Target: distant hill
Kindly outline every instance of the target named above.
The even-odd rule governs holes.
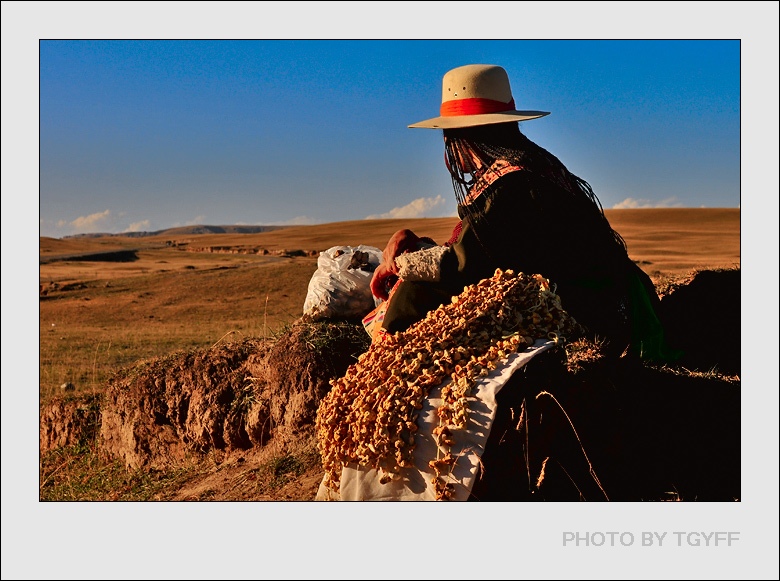
[[[88,233],[71,235],[61,237],[65,239],[80,238],[123,237],[137,238],[150,236],[167,235],[169,234],[178,236],[183,235],[206,234],[253,234],[286,228],[289,226],[267,225],[231,225],[223,226],[201,225],[179,227],[169,228],[156,231],[125,232],[121,233]]]

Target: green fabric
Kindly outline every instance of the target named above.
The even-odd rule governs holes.
[[[631,347],[642,359],[664,363],[671,363],[677,360],[683,355],[682,351],[670,347],[666,341],[662,324],[657,315],[647,290],[636,273],[630,273],[629,278],[629,296],[631,308]]]

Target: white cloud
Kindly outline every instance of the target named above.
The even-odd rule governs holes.
[[[125,232],[133,232],[148,231],[150,228],[150,220],[143,220],[129,225],[125,230]]]
[[[658,201],[643,199],[626,198],[626,199],[612,206],[612,209],[637,209],[662,208],[683,207],[683,203],[679,201],[676,197],[671,197],[666,199]]]
[[[404,206],[395,208],[383,214],[370,215],[364,218],[368,220],[377,219],[400,218],[414,218],[431,217],[432,210],[443,207],[446,202],[445,198],[438,194],[436,197],[420,198],[416,199]]]
[[[67,222],[63,220],[58,221],[58,226],[61,227],[67,226],[77,233],[85,233],[94,232],[100,229],[100,225],[106,223],[110,216],[110,210],[106,210],[103,212],[96,213],[86,216],[82,216],[77,218],[70,222]]]

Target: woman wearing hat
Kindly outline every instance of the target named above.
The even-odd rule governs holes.
[[[651,280],[629,257],[622,237],[612,229],[590,185],[570,172],[556,157],[521,134],[518,122],[544,117],[548,112],[516,110],[506,70],[495,65],[465,65],[444,74],[440,116],[408,126],[443,130],[446,165],[451,175],[461,220],[448,243],[438,247],[406,230],[396,232],[383,251],[383,262],[372,277],[372,293],[382,299],[388,299],[390,288],[395,286],[381,325],[388,332],[402,331],[469,285],[491,276],[497,268],[542,275],[552,281],[565,309],[608,349],[620,354],[628,348],[645,359],[668,360],[674,356],[664,342],[663,330],[656,313],[659,300]],[[406,253],[403,268],[399,268],[396,258]]]

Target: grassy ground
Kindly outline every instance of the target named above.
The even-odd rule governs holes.
[[[161,272],[125,274],[103,279],[96,278],[100,273],[84,273],[84,278],[76,282],[62,283],[58,290],[49,291],[40,301],[40,393],[42,402],[59,391],[63,383],[71,383],[77,392],[100,391],[111,374],[119,368],[141,360],[177,350],[209,346],[229,336],[270,336],[276,328],[301,316],[309,279],[316,268],[316,258],[297,257],[272,262],[267,260],[233,260],[221,265],[210,264],[188,269],[193,257],[169,250],[168,269]]]
[[[322,251],[336,244],[381,246],[397,228],[408,226],[441,242],[448,238],[454,219],[411,221],[392,220],[290,228],[259,234],[182,236],[169,245],[164,236],[151,238],[41,239],[39,331],[39,393],[41,405],[61,394],[63,384],[73,388],[66,393],[79,397],[101,394],[114,372],[140,361],[182,350],[207,347],[241,336],[270,337],[301,316],[309,281],[317,266],[316,256],[279,256],[282,250]],[[608,212],[611,222],[626,239],[631,256],[654,278],[682,274],[695,268],[739,266],[739,210],[698,211],[670,211]],[[122,465],[99,458],[93,437],[40,456],[40,500],[141,500],[168,499],[179,484],[210,468],[201,461],[167,472],[128,473]],[[235,477],[250,484],[258,497],[274,498],[293,479],[303,474],[318,475],[319,457],[305,449],[294,454],[281,450],[257,461],[251,471],[237,471]],[[136,251],[136,259],[128,262],[77,260],[72,255],[130,249]],[[186,252],[181,249],[187,247],[234,246],[244,253]],[[190,500],[207,499],[214,494],[205,489]],[[270,248],[270,255],[255,251]],[[55,259],[70,254],[71,260]]]
[[[41,501],[182,501],[229,500],[311,500],[322,475],[321,460],[312,438],[293,450],[267,450],[259,460],[223,465],[213,452],[203,459],[196,459],[175,468],[163,470],[127,470],[121,460],[108,460],[100,455],[96,440],[89,440],[42,454],[39,473]],[[294,480],[309,476],[309,488],[297,493]],[[213,478],[218,471],[222,478]]]
[[[136,361],[180,349],[208,346],[232,335],[265,336],[301,315],[309,281],[317,266],[316,255],[287,258],[274,253],[303,250],[316,253],[336,245],[369,245],[381,248],[396,229],[406,227],[442,242],[448,238],[455,221],[451,218],[432,219],[363,221],[288,228],[257,234],[162,235],[140,238],[116,237],[61,239],[41,238],[39,279],[42,291],[39,314],[40,336],[39,388],[42,402],[70,382],[77,392],[99,392],[113,371]],[[650,276],[678,275],[700,267],[731,267],[739,264],[739,210],[725,209],[607,210],[611,223],[626,239],[630,254]],[[74,260],[73,255],[135,249],[137,260],[126,262]],[[202,249],[227,247],[244,253],[207,252]],[[68,255],[70,260],[55,260]]]

